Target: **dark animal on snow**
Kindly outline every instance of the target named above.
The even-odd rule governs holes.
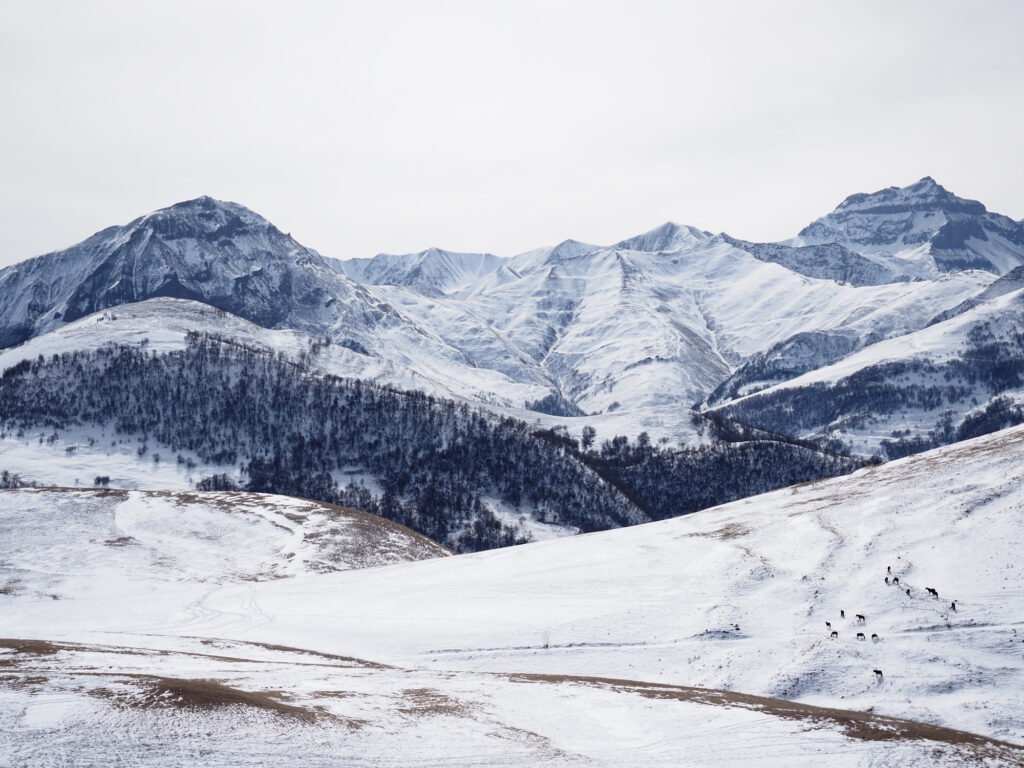
[[[884,580],[885,584],[888,585],[889,585],[890,581],[888,576],[886,576]]]
[[[890,573],[891,575],[891,566],[887,566],[887,573]]]
[[[951,610],[956,611],[956,601],[953,601],[950,606]]]
[[[841,618],[845,618],[845,610],[841,609],[840,614]]]
[[[906,589],[906,593],[909,597],[911,595],[911,591],[910,588],[908,588]]]
[[[936,589],[930,587],[926,587],[926,591],[933,596],[937,598],[938,597],[938,593]]]
[[[831,629],[831,623],[828,621],[825,622],[827,628]]]
[[[899,577],[894,577],[893,579],[893,583],[895,584],[899,584],[900,582]]]
[[[830,637],[833,638],[837,638],[838,636],[838,632],[833,630],[831,633]]]
[[[880,678],[884,676],[883,675],[882,670],[878,669],[873,669],[875,675]]]
[[[856,614],[856,618],[859,622],[863,623],[867,620],[866,619],[865,615],[861,614]]]
[[[877,634],[873,633],[871,636],[872,641],[876,641],[880,639],[879,638]]]
[[[865,640],[865,634],[862,632],[858,632],[856,636],[857,641],[858,640]]]

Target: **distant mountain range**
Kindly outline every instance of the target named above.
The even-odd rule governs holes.
[[[201,302],[269,329],[288,329],[326,339],[370,360],[356,366],[388,381],[529,416],[531,410],[569,419],[571,429],[593,422],[603,434],[647,432],[680,443],[699,442],[689,411],[701,401],[718,408],[757,389],[779,385],[889,339],[913,334],[954,313],[974,311],[1014,285],[1024,260],[1024,225],[950,193],[929,177],[909,186],[853,195],[785,243],[755,243],[672,223],[605,247],[570,240],[508,258],[431,249],[419,253],[346,260],[330,259],[301,244],[243,206],[202,197],[145,215],[124,226],[106,228],[74,247],[0,270],[0,346],[9,347],[60,328],[98,311],[163,296]],[[927,413],[911,430],[931,429],[935,420]],[[804,431],[822,437],[835,418]]]

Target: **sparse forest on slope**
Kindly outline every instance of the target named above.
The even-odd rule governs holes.
[[[360,381],[315,375],[287,360],[249,349],[229,340],[193,335],[184,351],[158,354],[131,347],[112,347],[27,360],[8,369],[0,380],[0,419],[7,431],[58,430],[78,425],[105,425],[139,442],[138,452],[192,452],[206,462],[241,467],[248,490],[282,493],[349,505],[393,519],[461,551],[486,549],[522,541],[523,531],[496,516],[488,504],[492,498],[541,522],[587,531],[623,526],[679,514],[795,482],[849,472],[861,464],[803,447],[764,439],[683,452],[651,445],[645,435],[632,444],[624,436],[605,441],[597,450],[584,450],[562,430],[548,430],[420,393],[397,391]],[[352,484],[340,488],[333,473],[354,467],[369,476],[380,490]],[[227,474],[204,482],[207,489],[228,488],[234,481]]]

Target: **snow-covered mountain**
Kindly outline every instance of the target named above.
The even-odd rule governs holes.
[[[505,345],[478,322],[467,333],[473,342],[453,347],[433,328],[419,326],[398,306],[337,271],[332,263],[242,206],[204,197],[159,210],[121,227],[110,228],[65,251],[44,255],[0,271],[0,346],[9,346],[62,326],[97,311],[159,296],[196,300],[268,328],[288,328],[324,338],[365,355],[404,366],[415,363],[416,372],[428,378],[457,382],[456,389],[485,398],[487,393],[501,390],[505,378],[519,405],[530,396],[543,397],[552,386],[537,365],[507,360]],[[478,349],[488,356],[489,366],[473,358]]]
[[[927,178],[908,187],[852,196],[786,243],[753,243],[672,222],[606,247],[569,240],[508,258],[431,249],[417,254],[339,261],[320,256],[242,206],[201,198],[152,213],[125,226],[106,229],[73,248],[0,270],[0,347],[58,329],[94,311],[160,296],[200,301],[270,329],[298,331],[326,339],[364,359],[346,368],[371,378],[388,369],[394,381],[501,410],[551,412],[576,432],[592,423],[602,435],[647,433],[681,443],[700,442],[689,418],[691,406],[710,397],[711,405],[801,375],[879,342],[917,331],[939,318],[964,310],[988,290],[1004,290],[1024,260],[1022,224],[955,196]]]
[[[988,212],[982,203],[957,197],[928,176],[905,188],[892,187],[868,194],[856,194],[847,198],[831,213],[809,224],[790,244],[795,245],[815,245],[836,243],[864,255],[898,274],[917,277],[968,269],[979,269],[1002,274],[1021,264],[1024,245],[1024,226],[1005,216]]]
[[[244,207],[203,197],[148,214],[122,227],[108,228],[68,250],[42,256],[0,272],[0,344],[7,346],[105,308],[161,296],[199,300],[268,327],[326,328],[342,322],[348,325],[367,325],[382,313],[356,284],[337,279],[325,260]]]
[[[423,252],[402,255],[380,254],[370,259],[354,259],[336,262],[340,271],[359,283],[403,285],[429,296],[439,296],[466,289],[501,266],[505,260],[492,254],[457,253],[436,248],[431,248]]]

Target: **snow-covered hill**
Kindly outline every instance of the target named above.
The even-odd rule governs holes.
[[[1011,273],[946,318],[918,330],[853,351],[833,363],[781,369],[779,361],[763,356],[745,367],[745,381],[735,375],[715,411],[767,429],[785,429],[788,434],[804,437],[837,437],[849,442],[858,452],[893,456],[979,434],[1024,419],[1024,290]]]
[[[449,555],[446,549],[407,528],[359,511],[278,495],[235,492],[128,491],[117,489],[24,488],[0,490],[0,529],[6,543],[2,557],[2,593],[11,597],[62,599],[60,583],[101,594],[128,573],[138,582],[180,579],[195,584],[247,583],[317,573],[394,564]]]
[[[678,765],[688,761],[706,765],[1020,765],[1024,753],[1024,629],[1018,608],[1024,598],[1019,552],[1024,535],[1024,428],[1017,428],[824,482],[787,489],[674,520],[467,556],[332,573],[281,565],[280,577],[253,581],[217,575],[260,573],[270,553],[204,526],[178,526],[163,507],[89,494],[16,491],[0,509],[5,526],[0,606],[4,616],[0,760],[29,765],[46,754],[91,758],[112,750],[144,765],[201,759],[208,764],[349,764]],[[94,579],[65,567],[110,549]],[[232,526],[262,525],[280,513],[252,509]],[[280,541],[293,542],[295,522],[286,514],[280,518]],[[81,529],[98,515],[108,522],[98,533]],[[146,545],[163,554],[138,566]]]

